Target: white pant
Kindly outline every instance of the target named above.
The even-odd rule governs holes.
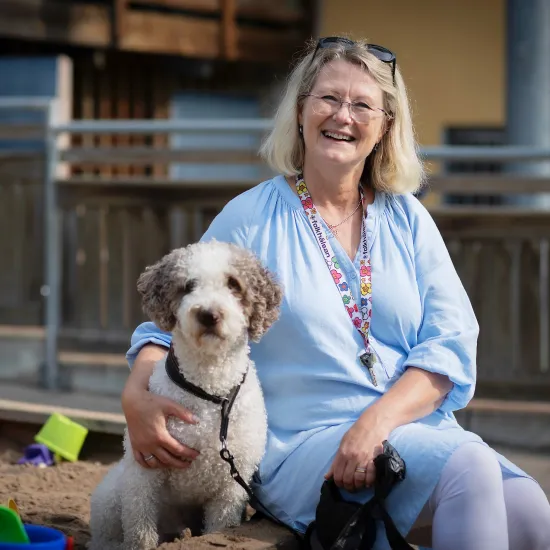
[[[550,550],[550,505],[543,491],[537,483],[527,478],[515,478],[503,479],[500,465],[492,450],[481,444],[472,442],[461,445],[453,454],[444,468],[439,482],[408,536],[410,542],[440,550]]]

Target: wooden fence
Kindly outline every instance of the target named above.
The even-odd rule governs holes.
[[[60,352],[76,361],[76,353],[96,354],[105,365],[118,353],[120,364],[132,330],[143,318],[135,286],[139,272],[171,249],[196,241],[222,206],[231,198],[255,182],[197,182],[150,176],[140,176],[113,171],[108,179],[104,174],[82,176],[69,171],[70,176],[57,181],[62,257]],[[550,213],[529,209],[498,207],[437,206],[430,209],[444,236],[460,276],[473,303],[481,328],[478,359],[480,394],[530,391],[531,396],[549,397],[550,393],[550,286],[549,273]],[[9,329],[35,331],[43,324],[43,207],[42,203],[44,160],[40,153],[17,153],[6,151],[0,153],[0,249],[4,261],[0,265],[0,336],[12,334]],[[101,148],[97,150],[72,148],[62,152],[61,160],[68,165],[101,162],[106,165],[154,163],[160,165],[191,162],[258,163],[253,151],[181,151],[165,148],[146,148],[142,144],[120,150]],[[484,189],[491,193],[523,188],[532,191],[550,191],[550,180],[510,178],[495,177],[485,181]],[[433,177],[431,183],[432,192],[440,188],[453,193],[471,193],[474,176],[460,179]]]

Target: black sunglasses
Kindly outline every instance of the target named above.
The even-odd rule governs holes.
[[[385,63],[392,63],[392,75],[393,83],[395,86],[395,80],[396,58],[395,54],[385,47],[374,44],[367,44],[366,46],[368,51],[381,61]],[[317,44],[313,55],[311,59],[313,60],[319,49],[329,48],[334,44],[342,44],[351,47],[356,45],[356,42],[347,38],[334,36],[332,37],[328,37],[320,38]]]

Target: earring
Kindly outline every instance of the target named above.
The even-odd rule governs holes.
[[[300,135],[303,135],[303,126],[301,125],[299,125],[299,131]]]
[[[379,146],[379,142],[378,142],[374,145],[373,150],[373,152],[376,152],[377,151]]]

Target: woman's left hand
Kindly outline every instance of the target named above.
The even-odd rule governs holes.
[[[326,479],[333,477],[337,486],[342,487],[351,492],[370,486],[375,482],[375,473],[374,458],[383,452],[382,442],[388,438],[390,430],[381,426],[366,410],[342,438],[338,451],[329,470],[325,475]]]

